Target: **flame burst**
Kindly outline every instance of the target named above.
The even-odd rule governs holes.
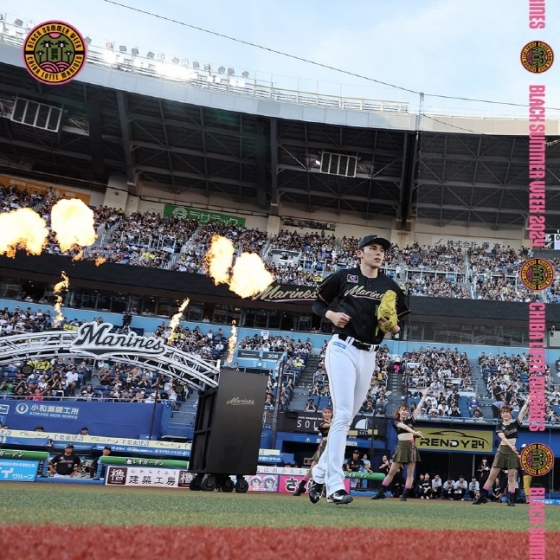
[[[83,251],[81,248],[78,253],[72,258],[72,261],[75,262],[81,260],[82,260],[83,256]]]
[[[95,265],[98,266],[99,266],[106,262],[106,258],[102,257],[98,257],[95,261]]]
[[[243,298],[249,297],[264,290],[272,283],[274,279],[271,273],[266,270],[264,264],[259,255],[252,253],[242,253],[236,260],[230,281],[230,289]]]
[[[183,302],[179,308],[177,313],[173,315],[170,324],[170,333],[167,342],[169,344],[172,342],[174,330],[179,324],[184,311],[187,307],[189,303],[189,297],[183,301]]]
[[[207,269],[215,284],[224,283],[228,284],[231,290],[243,298],[249,297],[264,290],[273,282],[274,278],[265,268],[264,264],[259,255],[252,253],[243,253],[236,260],[232,270],[230,271],[232,265],[235,249],[232,242],[228,239],[218,235],[213,235],[211,246],[204,259]]]
[[[69,279],[63,270],[61,273],[62,280],[55,285],[53,291],[56,297],[56,300],[53,308],[56,314],[53,318],[53,325],[55,328],[59,325],[63,318],[63,314],[61,312],[61,307],[63,299],[60,294],[62,290],[67,290],[69,287]]]
[[[235,251],[233,243],[228,239],[218,235],[213,235],[210,248],[205,256],[204,261],[210,275],[213,279],[216,285],[220,283],[228,283],[230,275],[230,269]]]
[[[36,212],[29,208],[21,208],[10,212],[0,214],[0,254],[5,254],[9,257],[14,258],[18,248],[26,250],[28,254],[40,255],[47,239],[49,233],[44,219],[39,216]]]
[[[62,252],[70,250],[75,245],[82,247],[86,247],[91,245],[96,241],[96,236],[94,228],[94,213],[84,202],[78,199],[62,199],[54,205],[51,212],[51,228],[56,232],[56,236]]]
[[[234,319],[232,322],[232,329],[230,338],[228,340],[228,354],[227,363],[232,363],[234,356],[234,352],[237,341],[237,331],[236,322]]]

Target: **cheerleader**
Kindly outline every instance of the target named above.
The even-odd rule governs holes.
[[[311,470],[318,462],[320,457],[324,451],[327,443],[328,432],[330,430],[333,413],[331,407],[324,407],[322,413],[322,420],[318,428],[321,435],[322,439],[315,453],[312,458],[311,466],[304,478],[300,481],[296,490],[293,494],[295,496],[299,496],[305,493],[307,484],[311,477]]]
[[[407,475],[404,492],[399,500],[406,501],[409,493],[413,486],[414,480],[414,472],[416,463],[420,462],[420,457],[414,442],[414,438],[422,438],[422,433],[414,430],[413,426],[421,409],[429,390],[428,386],[424,391],[421,399],[411,418],[409,406],[405,404],[400,405],[395,414],[392,422],[393,426],[397,433],[398,443],[395,456],[389,472],[381,484],[381,488],[377,494],[371,498],[376,500],[386,498],[386,490],[395,475],[404,464],[407,464]]]
[[[516,420],[513,419],[510,405],[502,405],[500,412],[502,420],[495,430],[501,440],[498,452],[493,463],[487,480],[480,492],[479,497],[473,503],[473,505],[480,505],[488,502],[488,491],[491,490],[494,482],[499,475],[502,469],[508,469],[508,506],[515,506],[514,498],[517,473],[517,469],[521,468],[519,454],[515,446],[518,435],[518,429],[522,426],[522,422],[528,410],[529,397],[520,411]]]

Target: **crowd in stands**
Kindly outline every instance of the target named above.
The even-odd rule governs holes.
[[[19,209],[20,208],[36,208],[40,206],[44,197],[38,193],[34,193],[16,188],[0,186],[0,213],[4,213]]]
[[[40,309],[33,311],[29,307],[24,310],[16,305],[12,312],[6,306],[0,313],[0,336],[4,336],[37,332],[41,332],[52,328],[52,318],[49,308],[44,312]]]
[[[143,214],[135,213],[109,224],[117,226],[110,229],[110,234],[104,236],[101,244],[93,247],[87,251],[87,257],[94,260],[100,257],[104,258],[107,262],[132,265],[153,268],[170,268],[172,256],[179,253],[184,244],[198,226],[198,221],[189,219],[181,219],[173,217],[163,217],[155,213],[147,212]]]
[[[282,384],[278,387],[278,376],[269,375],[265,404],[265,409],[274,409],[277,400],[281,411],[287,409],[294,395],[294,390],[307,363],[308,358],[313,349],[312,344],[308,337],[304,343],[301,339],[296,340],[289,337],[263,335],[256,334],[252,337],[246,337],[236,343],[239,350],[250,350],[270,352],[281,352],[283,356]]]
[[[220,223],[211,223],[202,226],[189,241],[186,248],[181,252],[181,255],[173,265],[171,269],[183,272],[189,272],[205,274],[204,258],[210,247],[213,235],[218,235],[225,237],[231,240],[238,254],[243,252],[250,253],[260,253],[264,247],[267,237],[267,233],[253,228],[246,228],[238,226],[230,226]]]
[[[345,236],[339,239],[322,231],[301,233],[297,231],[282,230],[269,239],[266,232],[257,229],[225,225],[221,223],[201,224],[195,219],[164,217],[152,212],[124,215],[123,211],[102,206],[95,210],[95,227],[105,233],[96,245],[85,251],[84,258],[96,260],[101,257],[108,262],[205,274],[204,259],[214,232],[232,239],[237,252],[258,252],[278,283],[314,286],[340,267],[350,267],[359,263],[355,255],[359,238]],[[488,243],[480,245],[449,242],[432,246],[420,246],[417,242],[400,250],[395,244],[387,254],[385,260],[385,270],[413,295],[421,296],[526,302],[545,297],[552,301],[560,301],[560,280],[544,294],[526,289],[521,283],[518,272],[520,265],[529,257],[526,249],[518,250],[496,244],[491,248]],[[0,186],[0,213],[26,206],[34,208],[49,222],[50,210],[59,197],[53,189],[40,194],[14,188]],[[45,250],[52,253],[61,253],[52,232]],[[272,257],[272,251],[285,253],[278,259]],[[553,259],[554,266],[559,269],[560,263]],[[79,251],[74,250],[67,253],[73,256]]]
[[[527,354],[508,355],[504,353],[495,355],[482,353],[479,359],[479,367],[486,385],[487,396],[493,399],[492,409],[495,417],[498,418],[501,406],[506,403],[513,407],[514,412],[518,412],[525,402],[529,393],[529,367]],[[545,414],[546,422],[553,424],[560,423],[560,385],[556,382],[549,366],[547,365],[543,374],[546,379],[545,384]]]
[[[158,376],[155,371],[151,371],[133,364],[125,364],[99,360],[95,362],[78,358],[53,358],[52,360],[33,362],[35,369],[31,368],[31,373],[26,375],[24,371],[26,366],[11,365],[4,368],[0,392],[1,398],[36,401],[58,401],[63,397],[80,402],[97,401],[143,403],[151,403],[167,400],[174,402],[185,400],[188,396],[188,386],[167,376]]]
[[[75,396],[76,391],[84,384],[91,380],[93,367],[91,360],[86,360],[79,358],[63,358],[59,357],[51,360],[28,361],[24,364],[18,365],[12,364],[4,367],[2,381],[0,385],[0,393],[5,398],[38,401],[58,400],[62,397]]]
[[[420,246],[417,242],[412,245],[404,247],[401,253],[401,256],[406,265],[407,269],[413,271],[435,271],[455,273],[464,273],[465,269],[465,262],[464,256],[460,247],[453,244],[429,246]]]
[[[406,293],[409,295],[431,297],[442,297],[460,299],[470,299],[471,295],[469,290],[465,283],[458,282],[454,280],[447,280],[444,276],[435,274],[414,272],[409,272],[406,284]]]
[[[413,412],[420,399],[421,393],[425,387],[429,387],[429,391],[418,417],[420,419],[451,417],[470,417],[483,419],[483,414],[480,406],[472,406],[472,397],[476,397],[474,392],[471,368],[467,355],[458,351],[435,346],[404,353],[401,360],[401,368],[407,399]]]

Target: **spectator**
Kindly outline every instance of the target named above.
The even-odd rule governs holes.
[[[362,457],[363,467],[363,472],[366,473],[373,473],[373,471],[371,467],[371,462],[368,457],[368,453],[364,453]],[[363,481],[362,482],[362,487],[367,488],[368,486],[368,481],[367,479]]]
[[[477,470],[477,479],[479,483],[480,488],[482,488],[486,482],[489,476],[490,472],[490,466],[486,457],[483,457],[479,466]]]
[[[468,486],[468,494],[470,499],[473,500],[477,498],[479,494],[480,490],[480,485],[476,477],[472,477],[471,481]]]
[[[462,500],[465,496],[467,492],[468,488],[468,484],[465,479],[463,475],[460,475],[459,479],[454,483],[453,488],[453,500]]]
[[[436,474],[432,480],[432,485],[433,497],[436,499],[441,499],[442,489],[442,481],[439,475],[440,474]]]
[[[307,412],[317,412],[317,407],[314,402],[313,399],[308,399],[305,410]]]
[[[455,484],[452,478],[453,477],[448,477],[447,481],[444,482],[442,488],[442,498],[452,500],[453,498],[454,484]]]
[[[430,476],[427,472],[424,476],[423,482],[421,483],[420,494],[421,499],[430,499],[433,495],[433,491],[432,484],[430,478]]]

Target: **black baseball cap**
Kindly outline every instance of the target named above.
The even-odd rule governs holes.
[[[65,446],[65,450],[67,448],[72,448],[72,449],[74,448],[73,444],[69,443],[71,444],[68,444]]]
[[[391,245],[390,241],[386,239],[373,234],[366,236],[362,238],[358,246],[359,251],[366,246],[375,243],[381,245],[386,251],[390,249]]]

